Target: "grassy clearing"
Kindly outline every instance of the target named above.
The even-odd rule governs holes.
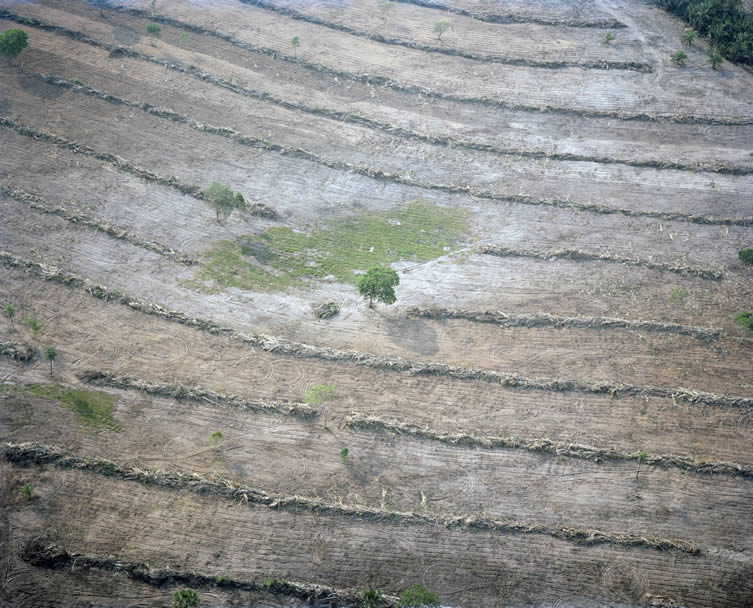
[[[99,391],[73,389],[58,385],[46,385],[32,384],[30,385],[0,385],[0,392],[29,396],[34,396],[54,400],[68,409],[76,413],[84,423],[90,426],[114,430],[118,428],[112,414],[116,397],[110,394]]]
[[[268,228],[262,235],[248,235],[233,241],[222,241],[205,254],[205,261],[195,278],[183,285],[202,291],[217,291],[231,286],[247,290],[280,291],[293,286],[302,287],[315,280],[329,280],[354,283],[358,275],[370,268],[387,266],[401,260],[420,262],[429,261],[458,248],[459,241],[467,230],[468,218],[467,211],[439,206],[417,199],[401,209],[385,212],[363,212],[344,218],[324,221],[308,234],[285,227]]]

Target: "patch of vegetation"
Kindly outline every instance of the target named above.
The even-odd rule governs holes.
[[[215,211],[218,223],[227,220],[234,210],[238,210],[242,211],[246,210],[245,198],[239,193],[235,193],[226,185],[214,182],[202,193],[204,198]]]
[[[217,585],[221,585],[228,580],[228,577],[223,575],[218,575],[215,580],[215,582]]]
[[[689,293],[687,290],[679,287],[672,287],[670,292],[669,301],[672,304],[683,306],[685,303],[685,299],[688,297]]]
[[[23,321],[24,327],[32,333],[34,339],[37,343],[37,347],[39,350],[39,344],[40,336],[44,328],[44,326],[34,317],[26,317]]]
[[[186,588],[175,592],[173,595],[173,608],[195,608],[200,605],[199,596],[194,590]]]
[[[739,313],[735,316],[735,320],[744,330],[749,331],[753,331],[753,312],[746,312],[748,311]]]
[[[28,43],[28,35],[24,30],[14,28],[3,31],[0,35],[0,55],[12,59],[18,56]]]
[[[687,58],[687,54],[682,50],[678,50],[671,55],[671,60],[674,65],[684,66]]]
[[[4,310],[5,315],[7,316],[10,321],[13,331],[16,331],[14,320],[16,312],[16,309],[14,305],[9,303]],[[742,250],[740,253],[742,260]]]
[[[603,44],[608,45],[611,41],[615,40],[615,35],[611,32],[606,34],[604,40],[603,39]]]
[[[380,301],[386,304],[393,304],[397,299],[393,288],[399,284],[399,277],[396,272],[390,269],[382,268],[372,268],[365,274],[359,277],[357,281],[357,287],[360,295],[369,300],[369,307],[372,307],[374,300]]]
[[[222,241],[205,254],[207,261],[197,273],[195,279],[183,284],[202,291],[216,291],[222,288],[234,287],[246,290],[278,291],[293,287],[303,287],[313,280],[323,279],[354,283],[360,273],[370,268],[387,266],[401,260],[420,262],[433,260],[456,247],[467,226],[467,211],[442,207],[418,199],[401,209],[384,212],[363,212],[344,218],[325,221],[308,234],[285,227],[270,227],[263,234],[245,236],[233,241]]]
[[[697,35],[697,31],[693,28],[688,28],[684,30],[681,39],[685,44],[692,45],[694,40]]]
[[[300,45],[300,39],[296,36],[295,36],[291,39],[290,43],[291,47],[294,51],[294,57],[298,56],[297,55],[297,49]]]
[[[373,588],[369,588],[361,592],[361,604],[362,608],[376,608],[381,600],[382,595],[380,591]]]
[[[161,36],[161,28],[158,24],[154,23],[149,23],[146,27],[146,32],[150,37],[155,38]]]
[[[100,391],[73,389],[58,385],[43,385],[39,384],[21,385],[0,385],[0,391],[19,395],[40,397],[56,401],[68,409],[77,413],[84,423],[91,426],[113,430],[117,430],[117,424],[113,418],[112,413],[116,399],[114,395]]]
[[[209,435],[209,443],[212,448],[215,448],[221,442],[223,438],[223,433],[218,430]]]
[[[328,319],[338,314],[340,310],[338,303],[333,300],[329,300],[317,303],[311,306],[316,317],[320,319]]]
[[[742,249],[738,252],[738,256],[742,263],[748,265],[753,265],[753,248],[745,248],[747,249]]]
[[[402,593],[397,604],[397,608],[409,608],[432,607],[440,606],[440,602],[437,595],[430,592],[421,585],[414,585]]]
[[[638,468],[636,474],[636,479],[637,479],[640,472],[641,465],[648,460],[648,456],[646,452],[644,451],[639,451],[636,456],[636,457],[638,464]]]
[[[307,404],[312,405],[320,405],[325,402],[337,398],[337,389],[335,385],[317,384],[310,389],[306,394],[304,399]]]
[[[348,447],[344,447],[340,450],[339,455],[340,459],[343,464],[345,464],[348,462],[349,452]]]
[[[84,84],[80,79],[76,78],[72,78],[71,81],[72,83],[80,86],[84,86]]]
[[[655,0],[658,5],[682,18],[701,35],[707,35],[719,58],[718,62],[712,62],[712,67],[718,66],[722,56],[731,61],[753,66],[753,13],[745,10],[740,0]]]
[[[270,577],[266,577],[263,582],[263,583],[266,588],[270,588],[276,586],[283,586],[287,584],[286,579],[281,579]]]
[[[716,48],[710,46],[707,50],[708,61],[711,65],[712,69],[717,70],[721,64],[723,60],[723,58]]]
[[[34,494],[34,486],[29,483],[25,483],[23,487],[21,492],[24,498],[29,501],[33,498]]]
[[[377,0],[377,7],[381,13],[382,17],[386,17],[387,13],[393,8],[393,2],[389,0]]]

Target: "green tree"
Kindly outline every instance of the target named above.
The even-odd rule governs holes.
[[[685,65],[685,63],[687,56],[685,52],[680,49],[671,55],[671,60],[673,64],[681,66]]]
[[[337,390],[335,385],[317,384],[310,389],[305,395],[304,400],[308,405],[321,405],[323,409],[324,428],[327,428],[326,416],[327,412],[325,402],[337,398]]]
[[[292,48],[294,51],[294,56],[297,56],[297,49],[300,45],[300,41],[298,37],[296,36],[291,39],[290,44]]]
[[[18,29],[7,29],[0,34],[0,56],[9,57],[11,60],[18,56],[27,45],[28,41],[28,35],[24,30]]]
[[[443,33],[450,29],[454,29],[450,21],[439,21],[433,24],[433,33],[437,33],[437,39],[440,40]]]
[[[742,312],[735,315],[735,320],[744,330],[749,331],[753,331],[753,312]]]
[[[32,334],[37,343],[37,347],[39,350],[39,343],[40,335],[43,329],[43,325],[34,317],[28,317],[23,320],[24,325]]]
[[[198,594],[193,589],[182,589],[173,593],[173,608],[194,608],[198,607],[200,603]]]
[[[15,306],[12,304],[8,304],[5,309],[5,314],[9,319],[11,323],[13,331],[17,331],[14,324],[14,319],[16,312]],[[750,251],[753,253],[753,250]]]
[[[203,193],[204,198],[216,212],[216,216],[218,223],[225,222],[235,209],[245,210],[245,201],[241,194],[234,194],[229,187],[214,181]]]
[[[388,0],[377,0],[377,6],[383,18],[385,18],[388,12],[392,9],[394,5],[392,1]]]
[[[52,378],[53,372],[53,363],[57,357],[57,350],[53,347],[46,347],[44,351],[44,358],[49,362],[50,366],[50,375]]]
[[[373,307],[373,302],[375,299],[389,305],[396,301],[396,296],[393,288],[399,284],[399,277],[397,273],[391,269],[379,268],[373,268],[358,278],[357,285],[360,295],[369,300],[369,307]]]
[[[347,464],[349,455],[349,450],[347,447],[343,447],[340,451],[339,453],[340,459],[343,464]]]
[[[152,39],[157,38],[161,36],[161,28],[158,24],[154,23],[149,23],[146,27],[146,32]]]
[[[361,604],[362,608],[377,608],[382,597],[382,595],[380,591],[371,587],[361,592]]]
[[[402,593],[397,604],[397,608],[410,608],[433,607],[441,606],[437,595],[430,592],[421,585],[414,585]]]
[[[710,46],[707,50],[708,61],[711,65],[713,70],[717,70],[721,64],[723,60],[722,56],[715,47]]]
[[[738,256],[742,263],[748,265],[753,265],[753,248],[745,248],[747,249],[742,249],[738,252]]]
[[[22,494],[27,501],[33,499],[34,487],[33,485],[29,483],[25,483],[22,489]]]
[[[607,45],[612,41],[615,39],[615,35],[613,33],[609,32],[610,33],[607,33],[604,39],[603,44]]]
[[[648,460],[648,456],[646,452],[642,451],[639,451],[636,456],[638,464],[638,468],[636,474],[636,479],[637,479],[640,472],[641,465]]]
[[[692,45],[695,38],[698,34],[694,28],[689,28],[684,30],[681,39],[685,44]]]
[[[223,433],[218,430],[209,435],[209,443],[212,448],[215,448],[221,442],[223,438]]]

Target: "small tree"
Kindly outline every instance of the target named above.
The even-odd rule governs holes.
[[[386,304],[393,304],[397,299],[393,288],[399,284],[399,277],[397,273],[391,269],[379,268],[373,268],[358,278],[357,285],[360,295],[369,300],[369,307],[373,307],[373,300],[381,301]]]
[[[30,501],[33,497],[34,490],[34,486],[31,484],[27,482],[28,483],[25,483],[22,489],[22,494],[27,501]]]
[[[32,334],[37,343],[37,347],[39,350],[39,345],[40,335],[43,329],[42,324],[34,317],[28,317],[24,319],[24,325]]]
[[[16,330],[14,323],[14,319],[16,312],[15,306],[12,304],[8,304],[5,309],[5,314],[9,319],[11,323],[14,333]],[[753,250],[750,251],[753,253]]]
[[[50,375],[52,378],[53,372],[53,363],[57,357],[57,350],[53,347],[46,347],[44,351],[44,358],[49,362],[50,366]]]
[[[382,596],[381,592],[378,590],[371,587],[361,592],[361,604],[362,608],[377,608]]]
[[[710,46],[707,50],[708,61],[711,65],[713,70],[717,70],[722,63],[723,59],[721,55],[716,48]]]
[[[738,253],[738,256],[742,263],[748,265],[753,265],[753,248],[749,248],[745,249],[741,249]]]
[[[7,29],[0,34],[0,55],[12,59],[18,56],[27,45],[28,41],[28,35],[24,30],[18,29]]]
[[[173,608],[194,608],[198,607],[200,603],[198,594],[193,589],[182,589],[173,593]]]
[[[209,435],[209,443],[212,448],[215,448],[221,442],[223,438],[223,433],[218,430]]]
[[[674,65],[684,66],[687,56],[685,52],[680,49],[671,55],[671,60]]]
[[[607,33],[604,39],[603,44],[607,45],[612,41],[615,39],[615,35],[613,33],[609,32],[610,33]]]
[[[392,1],[388,0],[377,0],[377,6],[383,18],[386,18],[387,13],[392,9],[394,5]]]
[[[409,608],[432,607],[440,606],[440,602],[437,595],[428,591],[427,589],[420,585],[414,585],[402,593],[397,604],[397,608]]]
[[[753,312],[740,312],[735,317],[735,321],[746,331],[753,331]]]
[[[343,464],[347,464],[348,461],[349,451],[347,447],[343,447],[340,451],[339,453],[340,459]]]
[[[648,457],[647,453],[643,451],[639,451],[636,457],[637,459],[638,464],[638,468],[636,474],[636,479],[637,479],[640,472],[640,470],[642,463],[646,462],[648,458]]]
[[[327,429],[326,414],[327,413],[325,402],[337,398],[337,390],[335,385],[317,384],[308,391],[304,398],[305,402],[310,405],[321,405],[323,409],[324,428]]]
[[[294,51],[294,57],[297,57],[297,49],[300,45],[300,41],[298,37],[296,36],[291,39],[290,44],[292,48]]]
[[[448,30],[453,28],[451,22],[447,21],[439,21],[433,24],[433,33],[437,33],[437,39],[440,40],[443,33],[444,33]]]
[[[245,201],[242,195],[238,194],[234,194],[230,188],[220,183],[214,182],[202,193],[205,199],[215,211],[218,223],[225,222],[235,209],[245,210]]]
[[[154,23],[149,23],[146,27],[146,32],[152,39],[152,45],[154,39],[161,37],[161,28],[158,24]]]
[[[696,29],[692,28],[687,28],[683,33],[681,39],[685,44],[692,45],[694,40],[697,35]]]

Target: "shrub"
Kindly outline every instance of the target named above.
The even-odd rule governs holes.
[[[678,65],[683,66],[687,58],[686,52],[679,50],[671,55],[671,60],[674,65]]]
[[[0,35],[0,56],[8,57],[12,59],[19,55],[23,49],[27,46],[28,40],[28,35],[24,30],[18,29],[10,29],[3,31]]]
[[[693,41],[697,34],[696,30],[693,28],[689,28],[684,30],[681,39],[685,44],[692,45]]]
[[[297,49],[300,45],[300,41],[298,37],[296,36],[291,39],[290,43],[291,47],[294,51],[294,56],[297,56]]]
[[[5,309],[5,314],[9,319],[11,323],[13,331],[15,331],[14,319],[16,311],[14,304],[8,304]],[[753,250],[749,251],[753,252]],[[741,257],[742,260],[742,255]],[[742,254],[742,250],[741,253]]]
[[[161,28],[158,24],[154,23],[149,23],[146,27],[146,33],[153,38],[161,36]]]
[[[312,306],[313,311],[316,317],[322,319],[328,319],[338,314],[340,310],[339,304],[333,300],[328,300],[326,301],[317,303]]]
[[[430,592],[420,585],[415,585],[404,591],[401,595],[397,604],[398,608],[440,607],[439,599],[437,595]]]
[[[343,447],[340,451],[339,453],[340,459],[344,464],[348,462],[349,451],[347,447]]]
[[[195,608],[199,606],[199,596],[193,589],[183,589],[175,592],[173,595],[173,608]]]
[[[738,252],[738,256],[742,263],[748,265],[753,265],[753,248],[745,248],[747,249],[742,249]]]
[[[711,65],[714,70],[718,69],[721,64],[723,60],[722,55],[713,47],[709,47],[707,50],[708,61]]]
[[[678,287],[673,287],[670,292],[669,302],[673,304],[684,305],[685,301],[689,294],[688,290]]]
[[[735,315],[735,320],[744,330],[749,331],[753,331],[753,312],[742,312]]]
[[[433,32],[437,34],[437,39],[440,40],[443,33],[447,31],[448,29],[452,29],[452,24],[448,21],[439,21],[433,24]]]
[[[616,38],[614,34],[610,32],[611,33],[607,33],[603,41],[603,44],[607,45]]]
[[[380,591],[373,588],[369,588],[361,592],[361,604],[362,608],[376,608],[381,599],[382,595]]]
[[[209,443],[211,447],[215,447],[221,442],[223,438],[223,433],[218,430],[209,435]]]
[[[396,272],[390,269],[378,268],[373,268],[358,278],[357,285],[360,295],[369,300],[369,307],[373,307],[373,300],[384,302],[386,304],[393,304],[397,299],[393,288],[399,284],[399,277]]]
[[[33,497],[34,488],[32,484],[26,482],[22,488],[22,494],[23,496],[27,501],[32,499]]]
[[[43,329],[43,325],[34,317],[28,317],[23,320],[24,325],[32,334],[37,343],[37,347],[39,350],[39,343],[40,335]]]

